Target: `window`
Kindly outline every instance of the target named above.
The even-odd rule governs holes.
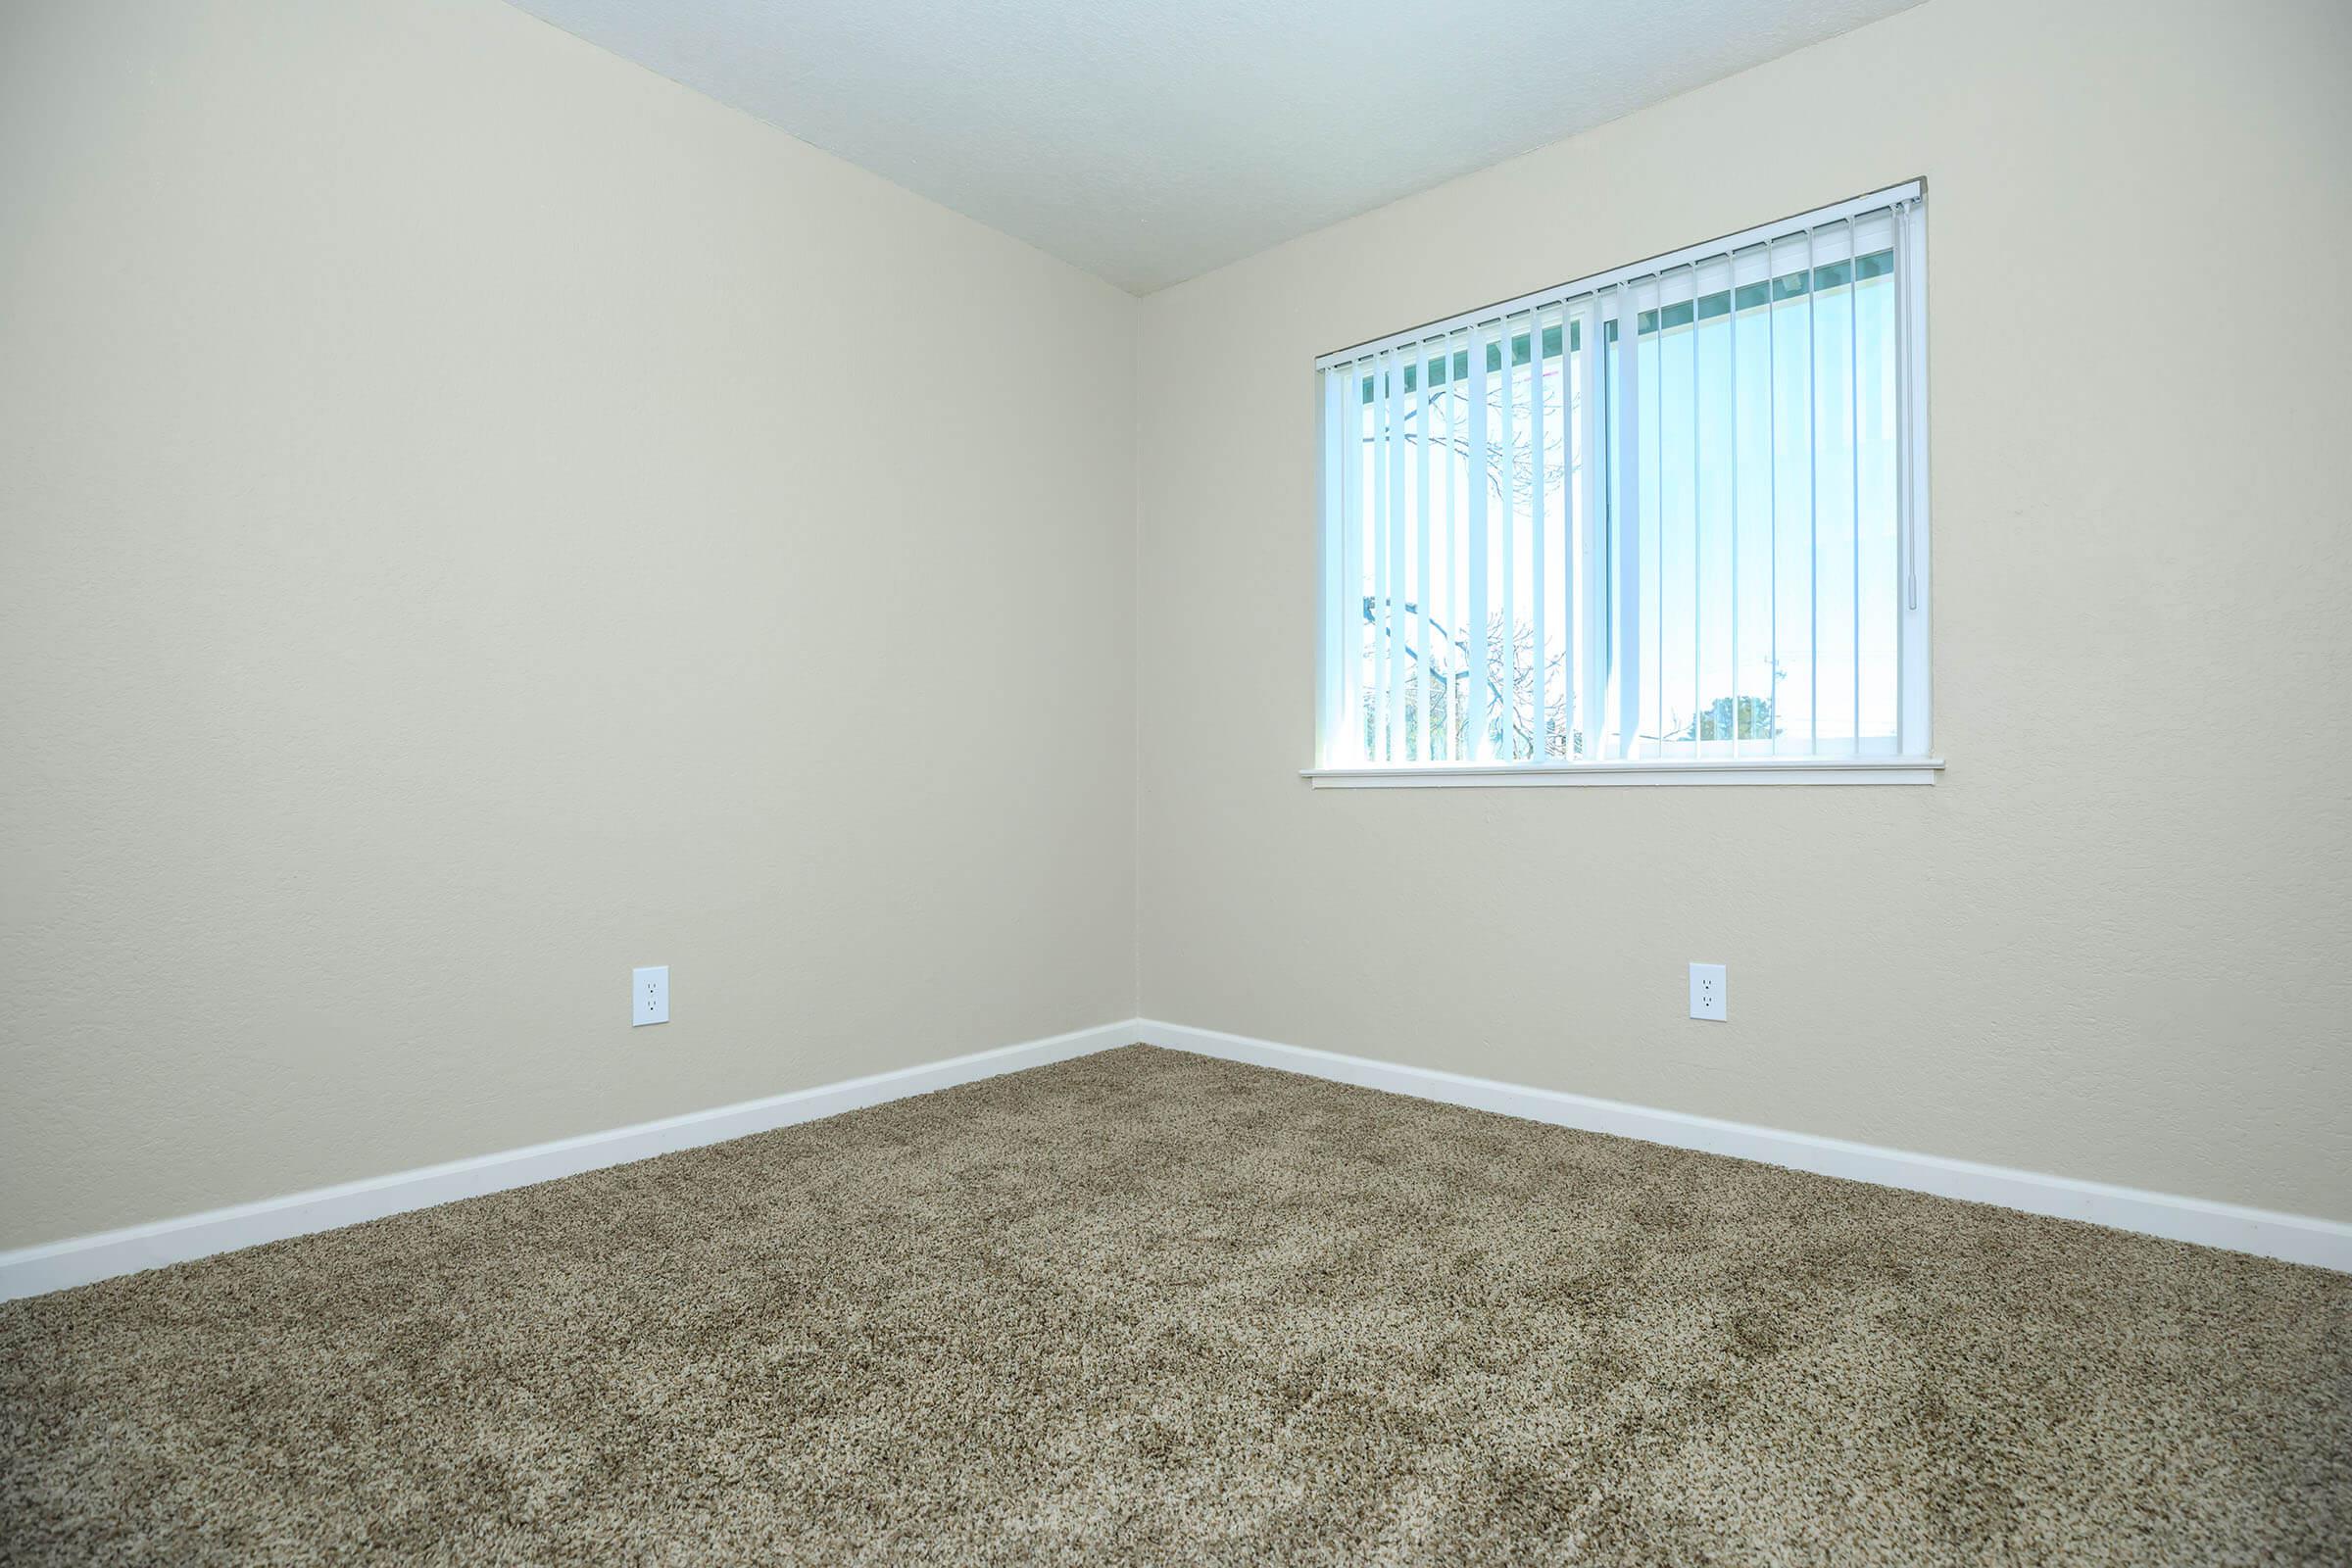
[[[1321,361],[1322,587],[1317,783],[1932,780],[1929,722],[1924,372],[1924,190],[1916,182],[1329,355]]]

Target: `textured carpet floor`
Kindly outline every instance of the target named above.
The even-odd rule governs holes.
[[[1544,1126],[1139,1046],[741,1141],[0,1307],[0,1558],[10,1562],[509,1561],[513,1562],[2095,1563],[2352,1562],[2352,1277]]]

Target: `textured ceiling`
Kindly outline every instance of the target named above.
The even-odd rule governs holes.
[[[1137,293],[1150,291],[1895,12],[1912,0],[515,0],[549,22]]]

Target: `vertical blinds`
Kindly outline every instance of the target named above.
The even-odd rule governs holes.
[[[1376,341],[1321,360],[1323,566],[1320,748],[1324,767],[1926,756],[1927,737],[1922,334],[1923,191],[1917,182]]]

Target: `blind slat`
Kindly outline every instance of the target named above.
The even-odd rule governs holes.
[[[1618,564],[1617,651],[1613,679],[1617,687],[1617,755],[1631,760],[1637,748],[1640,723],[1641,556],[1638,521],[1642,494],[1637,412],[1641,406],[1639,336],[1639,301],[1633,288],[1620,289],[1616,298],[1619,373],[1619,452],[1615,469],[1619,490],[1612,517],[1613,550]]]
[[[1631,514],[1643,527],[1646,545],[1655,552],[1654,567],[1647,576],[1650,602],[1646,607],[1651,634],[1644,686],[1648,702],[1646,740],[1652,756],[1666,756],[1665,721],[1668,684],[1666,659],[1668,580],[1665,516],[1667,469],[1673,460],[1666,434],[1666,391],[1668,382],[1663,322],[1668,301],[1668,280],[1662,277],[1651,281],[1646,290],[1658,327],[1651,340],[1657,359],[1650,379],[1653,464],[1648,514]]]
[[[1319,487],[1324,514],[1319,531],[1322,615],[1318,692],[1318,725],[1326,750],[1338,732],[1343,711],[1340,700],[1344,648],[1341,604],[1342,549],[1339,532],[1346,515],[1341,416],[1343,376],[1327,372],[1319,386],[1321,424]]]
[[[1765,353],[1766,458],[1768,504],[1768,551],[1767,560],[1769,629],[1765,641],[1770,678],[1766,694],[1773,714],[1763,750],[1778,751],[1778,731],[1780,652],[1779,643],[1780,483],[1779,455],[1778,309],[1767,288],[1763,308]],[[1773,270],[1768,245],[1767,273]]]
[[[1364,657],[1362,599],[1364,576],[1363,540],[1364,481],[1364,407],[1357,370],[1352,365],[1345,369],[1341,396],[1343,495],[1341,582],[1337,602],[1343,653],[1339,756],[1353,762],[1365,760],[1362,683]]]
[[[1690,737],[1685,755],[1699,756],[1702,720],[1706,615],[1711,608],[1705,589],[1705,566],[1708,532],[1705,526],[1705,496],[1701,466],[1702,377],[1701,352],[1702,338],[1698,310],[1701,295],[1699,268],[1694,264],[1689,274],[1690,318],[1689,329],[1690,384],[1690,523],[1688,545],[1690,566]]]
[[[1404,709],[1404,674],[1409,656],[1400,633],[1401,601],[1403,597],[1406,508],[1405,481],[1405,446],[1403,427],[1403,359],[1400,351],[1390,354],[1388,399],[1389,457],[1391,469],[1388,552],[1389,572],[1384,588],[1383,619],[1389,658],[1388,704],[1389,729],[1386,754],[1393,760],[1406,757],[1406,718]]]
[[[1729,662],[1731,700],[1729,737],[1731,756],[1738,757],[1740,751],[1742,671],[1741,666],[1740,612],[1744,584],[1740,573],[1741,493],[1740,478],[1741,409],[1740,401],[1740,299],[1736,282],[1724,325],[1728,342],[1729,424],[1724,436],[1730,453],[1730,485],[1727,522],[1731,567],[1728,601],[1730,630]]]
[[[1548,653],[1546,604],[1550,586],[1546,566],[1544,500],[1547,463],[1544,449],[1544,342],[1543,312],[1539,309],[1530,312],[1530,475],[1531,528],[1530,571],[1533,583],[1530,624],[1532,643],[1531,696],[1532,706],[1532,754],[1538,760],[1549,759],[1550,729],[1545,677]]]
[[[1502,324],[1498,354],[1501,382],[1498,401],[1500,460],[1490,466],[1496,478],[1500,546],[1499,660],[1502,673],[1497,697],[1500,707],[1497,747],[1503,760],[1518,759],[1518,706],[1516,556],[1517,552],[1516,439],[1514,416],[1515,372],[1513,366],[1514,327],[1507,318]]]
[[[1805,234],[1808,288],[1804,295],[1806,337],[1806,389],[1809,514],[1807,565],[1808,589],[1807,667],[1809,684],[1807,755],[1818,752],[1820,716],[1820,490],[1817,324],[1817,296],[1809,286],[1817,269],[1814,233]]]
[[[1605,410],[1599,391],[1599,365],[1604,347],[1598,308],[1593,304],[1580,313],[1579,324],[1582,341],[1578,359],[1578,400],[1582,415],[1572,427],[1578,443],[1579,468],[1580,532],[1574,559],[1577,575],[1569,600],[1580,611],[1580,666],[1572,737],[1581,725],[1584,757],[1596,759],[1602,755],[1604,725],[1599,693],[1606,653],[1600,640],[1605,628],[1605,590],[1601,575],[1605,471]]]
[[[1475,323],[1468,329],[1469,459],[1465,481],[1469,529],[1467,574],[1469,592],[1468,662],[1466,680],[1469,689],[1467,754],[1472,760],[1493,760],[1489,735],[1489,610],[1487,592],[1490,561],[1486,473],[1489,466],[1487,419],[1488,380],[1485,331]]]
[[[1850,726],[1851,751],[1858,756],[1863,750],[1863,693],[1864,689],[1862,577],[1862,471],[1860,353],[1859,349],[1861,277],[1858,265],[1849,265],[1846,280],[1848,371],[1847,376],[1847,463],[1849,470],[1849,555],[1853,720]],[[1850,253],[1857,258],[1865,253],[1856,248]]]
[[[1448,621],[1446,722],[1448,760],[1466,759],[1467,701],[1460,669],[1466,658],[1467,578],[1466,501],[1456,504],[1462,468],[1457,444],[1461,434],[1455,428],[1456,412],[1461,404],[1453,371],[1457,336],[1449,334],[1444,341],[1447,371],[1446,494]],[[1462,364],[1467,362],[1467,333],[1460,334]]]
[[[1435,698],[1433,682],[1435,647],[1431,634],[1432,561],[1431,469],[1433,451],[1431,440],[1432,368],[1425,345],[1416,349],[1418,393],[1416,409],[1415,471],[1416,475],[1414,530],[1417,554],[1412,597],[1417,612],[1416,642],[1418,650],[1415,672],[1416,744],[1418,760],[1433,760]]]

